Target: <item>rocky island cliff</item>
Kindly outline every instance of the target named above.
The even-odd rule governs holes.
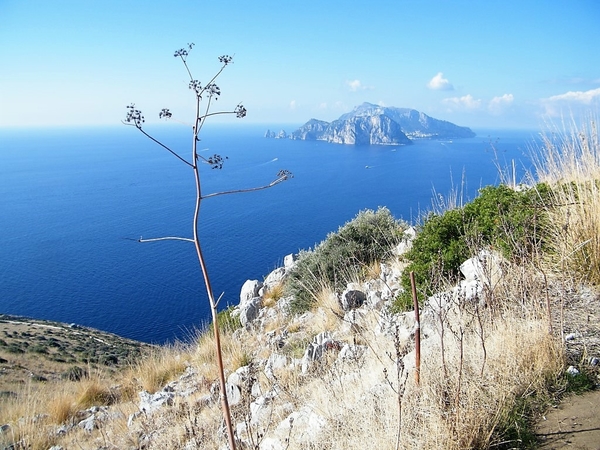
[[[450,139],[475,137],[475,133],[470,128],[459,126],[449,122],[433,118],[421,112],[407,108],[385,107],[365,102],[332,122],[311,119],[301,127],[288,135],[283,129],[278,133],[267,130],[264,137],[271,138],[288,138],[296,140],[317,140],[340,144],[369,145],[406,145],[417,139]]]

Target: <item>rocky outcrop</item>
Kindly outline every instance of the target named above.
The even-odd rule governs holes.
[[[450,122],[436,119],[414,109],[378,106],[370,103],[364,103],[332,122],[327,122],[315,119],[310,120],[297,130],[289,134],[289,138],[296,140],[316,140],[340,144],[365,145],[404,145],[409,144],[416,139],[450,139],[474,137],[475,133],[467,127],[461,127]],[[287,136],[283,130],[276,134],[268,130],[264,137],[275,138],[283,138]]]
[[[266,130],[264,137],[267,138],[282,139],[286,139],[288,136],[285,130],[281,130],[277,133],[268,129]]]
[[[305,124],[297,130],[290,134],[290,138],[296,140],[321,140],[321,138],[326,132],[330,124],[327,122],[315,119],[311,119]]]
[[[411,143],[410,139],[404,134],[399,124],[384,114],[363,114],[336,120],[330,123],[313,119],[289,135],[291,139],[300,140],[318,140],[340,144],[365,145],[405,145]]]
[[[416,110],[408,108],[385,107],[365,102],[355,108],[352,112],[342,115],[338,120],[348,120],[356,117],[384,115],[399,125],[403,133],[411,139],[444,139],[467,138],[474,137],[475,135],[470,128],[459,126],[447,121],[436,119]]]
[[[446,304],[478,301],[481,307],[487,306],[485,300],[484,291],[492,292],[502,277],[503,273],[502,266],[507,263],[500,254],[494,251],[488,250],[481,250],[477,255],[463,262],[460,267],[460,271],[464,277],[457,285],[450,290],[436,293],[428,299],[428,306],[434,310],[446,307]]]

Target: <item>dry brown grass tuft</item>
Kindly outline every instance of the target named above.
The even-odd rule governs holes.
[[[375,261],[370,264],[365,266],[364,265],[363,273],[364,271],[363,276],[366,280],[373,279],[377,279],[380,277],[381,273],[381,264],[379,261]]]
[[[73,395],[64,391],[63,393],[56,396],[48,402],[48,412],[50,421],[56,424],[62,424],[72,417],[76,410]]]
[[[552,189],[552,203],[549,207],[549,242],[554,254],[551,261],[557,273],[568,271],[582,280],[598,285],[600,284],[600,141],[596,121],[590,120],[588,124],[573,126],[570,131],[557,132],[544,136],[543,147],[534,151],[536,157],[536,170],[539,181],[549,184]]]
[[[139,360],[124,377],[123,382],[122,395],[130,399],[135,398],[137,390],[142,389],[150,393],[154,393],[162,388],[168,383],[184,372],[191,357],[189,349],[185,346],[181,345],[160,347],[155,348],[147,355]]]
[[[246,341],[239,339],[235,339],[232,332],[226,330],[220,334],[220,339],[222,352],[223,362],[226,372],[232,372],[243,366],[247,365],[252,359],[250,347],[250,337]],[[200,373],[203,377],[209,380],[215,380],[218,376],[216,362],[216,354],[214,333],[212,331],[202,333],[199,337],[192,355],[192,359],[195,366],[197,366]]]
[[[264,295],[262,303],[264,307],[271,308],[283,297],[285,292],[285,285],[281,282],[271,287]]]
[[[48,407],[57,398],[56,389],[32,389],[31,385],[23,386],[23,391],[18,393],[18,397],[8,400],[4,400],[0,409],[0,422],[7,425],[7,429],[0,433],[0,448],[9,448],[46,450],[57,442],[57,436],[49,428],[48,424],[54,420]],[[72,413],[68,407],[61,414]],[[56,384],[52,384],[52,388],[56,388]]]
[[[320,291],[314,294],[315,303],[312,310],[315,315],[309,325],[309,331],[315,334],[325,331],[330,331],[336,329],[344,315],[336,294],[331,286],[323,285]]]
[[[116,396],[111,390],[106,381],[99,378],[89,378],[78,383],[78,393],[76,403],[80,409],[85,409],[93,406],[108,405],[112,403],[116,400]]]

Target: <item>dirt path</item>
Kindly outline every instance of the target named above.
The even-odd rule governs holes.
[[[550,409],[536,426],[536,433],[540,444],[539,449],[563,449],[600,450],[600,389],[581,394],[565,397],[557,407]],[[563,328],[562,338],[565,343],[567,365],[572,365],[595,374],[600,382],[600,368],[597,362],[590,366],[590,359],[600,358],[600,296],[598,292],[584,289],[583,291],[574,290],[563,295]],[[554,304],[555,315],[554,330],[561,330],[560,309],[559,304]]]
[[[600,391],[596,390],[579,395],[574,395],[564,399],[558,407],[551,410],[545,415],[545,419],[539,423],[536,431],[540,444],[539,448],[544,450],[557,449],[600,450]]]

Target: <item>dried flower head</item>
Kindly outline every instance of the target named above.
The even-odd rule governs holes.
[[[164,108],[160,111],[159,116],[159,118],[163,118],[168,119],[172,117],[172,114],[168,108]]]
[[[189,54],[187,50],[183,48],[179,49],[174,52],[174,57],[180,57],[185,60],[185,59],[188,55]]]
[[[145,121],[144,117],[141,111],[135,108],[135,104],[133,103],[127,106],[127,112],[125,122],[133,125],[140,129],[142,128],[142,125]]]
[[[233,57],[228,55],[223,55],[219,57],[219,62],[220,62],[225,65],[232,63],[233,59]]]
[[[247,112],[246,108],[241,104],[238,104],[235,109],[234,111],[236,115],[237,118],[243,118],[246,116]]]
[[[225,159],[228,159],[228,157],[223,158],[221,155],[215,154],[212,156],[205,160],[211,167],[213,169],[222,169],[223,165]]]
[[[286,169],[282,169],[277,173],[277,177],[286,180],[293,178],[293,176],[292,172]]]
[[[205,91],[208,92],[209,96],[211,97],[216,96],[216,97],[220,96],[221,92],[219,87],[216,84],[212,83],[205,87]]]
[[[191,80],[189,83],[189,89],[193,90],[197,93],[195,94],[200,94],[200,91],[201,93],[203,89],[200,82],[197,80]]]

